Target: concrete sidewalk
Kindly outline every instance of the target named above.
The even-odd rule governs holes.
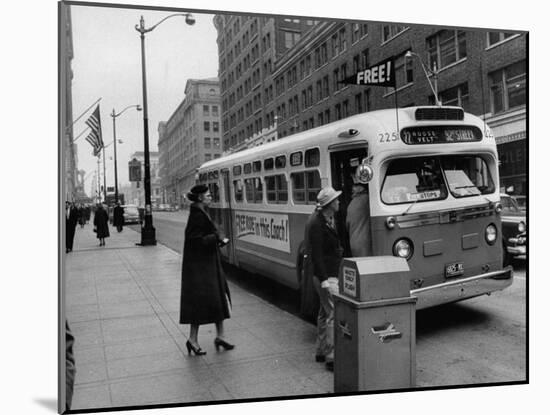
[[[233,305],[232,319],[226,320],[226,336],[237,345],[234,350],[217,352],[214,347],[215,327],[211,325],[201,326],[198,341],[207,352],[205,356],[188,356],[185,346],[189,330],[188,325],[179,325],[181,255],[162,245],[141,247],[135,245],[140,239],[140,234],[126,227],[121,234],[110,226],[111,237],[107,238],[105,247],[99,247],[90,223],[83,228],[77,227],[73,251],[66,256],[66,315],[75,337],[76,378],[72,410],[140,405],[290,396],[331,393],[333,389],[333,374],[325,370],[324,365],[314,361],[315,327],[230,283]]]

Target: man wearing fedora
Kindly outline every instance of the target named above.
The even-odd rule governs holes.
[[[321,189],[317,197],[317,207],[307,221],[304,238],[307,258],[311,262],[314,276],[313,281],[316,290],[319,295],[320,305],[317,322],[316,362],[325,362],[327,370],[333,370],[334,364],[334,304],[332,295],[338,291],[338,273],[343,254],[343,249],[335,227],[334,214],[339,210],[339,202],[338,198],[342,192],[334,190],[331,186]]]

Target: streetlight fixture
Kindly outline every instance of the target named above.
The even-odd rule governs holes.
[[[153,30],[163,22],[171,17],[180,16],[185,17],[185,20],[188,25],[195,25],[195,19],[191,13],[177,13],[168,16],[161,20],[150,28],[146,28],[143,16],[140,19],[140,24],[135,26],[136,31],[140,32],[141,46],[142,74],[143,104],[144,136],[144,179],[145,201],[144,224],[141,230],[141,241],[140,245],[156,245],[155,229],[153,226],[151,202],[150,164],[148,128],[148,112],[147,99],[146,76],[145,47],[144,43],[145,39],[145,34]]]
[[[129,105],[117,114],[114,107],[111,114],[110,114],[113,120],[113,132],[114,154],[114,166],[115,188],[115,203],[117,203],[119,199],[118,190],[118,186],[117,163],[117,150],[116,143],[117,145],[116,132],[116,118],[126,111],[127,109],[132,108],[136,108],[137,112],[142,110],[140,105]]]
[[[407,51],[405,55],[406,58],[412,58],[412,56],[416,56],[420,62],[421,66],[423,70],[427,80],[434,95],[436,105],[441,106],[441,102],[439,99],[437,89],[437,80],[438,72],[436,67],[434,65],[434,69],[427,69],[420,55],[416,53],[411,51]],[[430,79],[430,75],[433,76],[434,81],[433,85]]]

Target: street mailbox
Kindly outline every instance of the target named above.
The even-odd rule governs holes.
[[[334,321],[335,345],[334,392],[368,391],[410,388],[415,386],[416,357],[415,352],[415,312],[416,298],[410,295],[408,265],[405,259],[389,256],[354,258],[344,259],[339,276],[339,294],[335,294],[335,317]]]

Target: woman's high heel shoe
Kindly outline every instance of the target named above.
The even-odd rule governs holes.
[[[194,346],[188,341],[186,343],[186,347],[189,355],[191,355],[191,351],[192,352],[196,355],[205,355],[207,351],[203,351],[200,347],[197,348]]]
[[[223,347],[226,350],[230,350],[234,349],[235,345],[229,343],[222,339],[217,337],[216,339],[215,337],[214,343],[217,351],[218,349],[219,351],[219,347]]]

